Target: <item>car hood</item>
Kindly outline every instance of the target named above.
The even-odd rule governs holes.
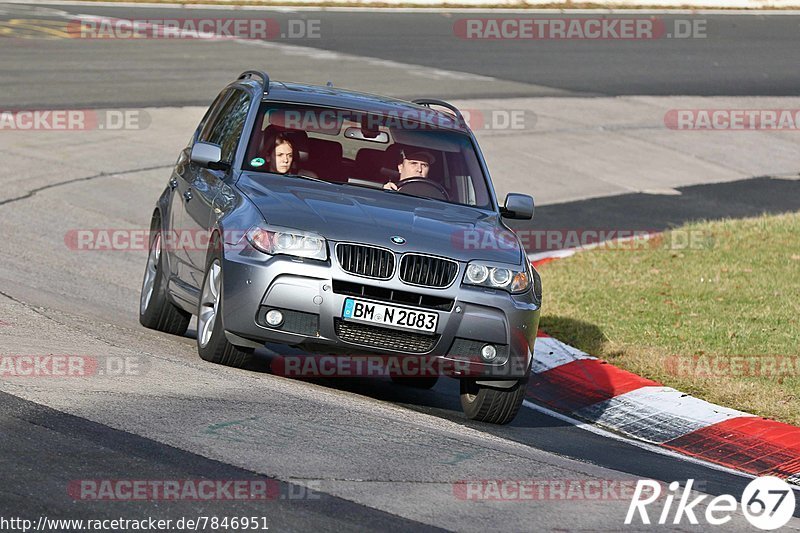
[[[243,174],[236,186],[252,201],[270,225],[315,232],[332,241],[366,243],[404,252],[414,251],[466,261],[477,259],[512,264],[520,264],[522,251],[518,241],[500,222],[499,215],[475,208],[419,198],[380,190],[319,182],[290,177]],[[407,240],[404,245],[393,244],[392,236],[399,236]]]

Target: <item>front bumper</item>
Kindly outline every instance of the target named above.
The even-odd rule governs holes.
[[[228,337],[254,342],[296,345],[315,353],[362,355],[413,356],[436,361],[436,368],[456,377],[475,377],[484,380],[506,380],[528,377],[540,314],[540,304],[531,290],[521,295],[512,295],[504,291],[461,285],[465,264],[460,263],[456,280],[449,288],[439,289],[406,285],[395,277],[385,282],[351,274],[341,269],[333,256],[326,262],[300,259],[289,256],[268,256],[244,244],[223,253],[222,321]],[[348,296],[385,304],[419,308],[439,315],[435,335],[408,332],[342,320],[344,301]],[[264,316],[268,308],[284,311],[285,321],[277,328],[267,326]],[[480,349],[485,343],[497,347],[498,356],[491,364],[480,359]],[[389,301],[389,292],[396,298]],[[409,302],[416,298],[416,305]]]

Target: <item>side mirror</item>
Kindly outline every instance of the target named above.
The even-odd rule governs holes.
[[[504,218],[526,220],[532,219],[534,212],[534,198],[528,195],[516,193],[509,193],[506,197],[504,206],[500,210],[501,214]]]
[[[196,142],[192,148],[190,158],[192,162],[204,167],[216,170],[227,170],[231,166],[227,163],[221,161],[222,155],[220,146],[215,144],[203,142]]]

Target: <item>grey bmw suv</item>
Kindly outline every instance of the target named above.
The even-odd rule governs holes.
[[[179,335],[186,333],[192,315],[197,315],[197,345],[200,356],[207,361],[239,367],[248,363],[255,349],[267,343],[300,347],[306,352],[344,359],[372,355],[420,364],[399,366],[415,371],[391,375],[395,381],[418,387],[432,387],[441,373],[461,380],[461,406],[468,418],[502,424],[513,420],[523,400],[539,321],[542,285],[519,240],[502,219],[530,219],[534,212],[532,197],[513,193],[499,206],[477,141],[456,107],[439,100],[406,101],[334,88],[270,81],[266,73],[248,70],[218,95],[182,152],[152,214],[150,247],[140,301],[140,322],[147,327]]]

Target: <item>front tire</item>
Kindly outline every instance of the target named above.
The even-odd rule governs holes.
[[[491,388],[483,385],[478,385],[475,380],[467,379],[462,379],[460,384],[461,388],[461,405],[466,416],[471,419],[496,424],[507,424],[515,418],[523,402],[527,383],[527,379],[520,381],[510,389]]]
[[[244,366],[251,361],[254,349],[250,348],[241,348],[230,343],[225,335],[223,325],[222,292],[222,266],[221,255],[218,251],[221,247],[219,241],[215,239],[208,257],[198,308],[197,333],[197,342],[198,352],[201,358],[210,362],[240,368]]]
[[[191,314],[179,308],[169,301],[167,289],[167,265],[163,252],[160,219],[156,217],[151,225],[149,253],[143,280],[140,298],[139,317],[140,323],[148,328],[176,335],[184,335],[191,319]]]

